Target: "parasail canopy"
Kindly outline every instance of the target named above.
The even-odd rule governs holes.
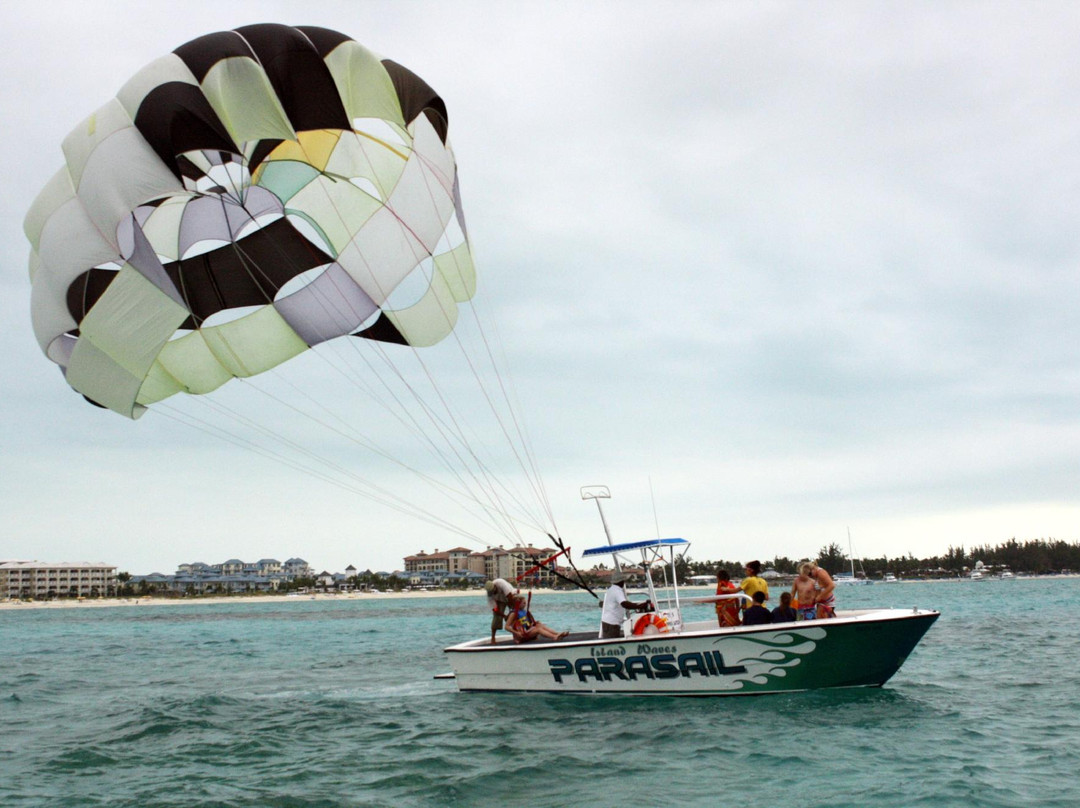
[[[416,346],[432,345],[454,330],[458,305],[475,293],[475,274],[462,212],[445,104],[424,81],[400,65],[379,57],[343,34],[321,28],[261,24],[199,37],[143,68],[111,100],[79,124],[63,142],[65,164],[38,195],[23,225],[31,245],[32,323],[41,348],[63,371],[69,384],[91,401],[134,419],[150,405],[177,393],[208,394],[232,378],[258,375],[320,343],[346,335]]]

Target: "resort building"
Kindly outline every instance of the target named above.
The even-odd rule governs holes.
[[[557,550],[550,548],[537,548],[530,546],[516,546],[509,549],[491,548],[481,552],[472,552],[465,548],[457,548],[442,552],[437,549],[431,554],[421,552],[404,558],[405,571],[410,578],[425,582],[457,580],[463,577],[471,581],[499,578],[513,581],[542,561],[556,554]],[[534,585],[551,586],[559,579],[547,568],[532,572],[530,578]]]
[[[468,548],[458,547],[441,553],[437,548],[431,555],[422,551],[416,554],[404,558],[405,572],[411,573],[428,571],[435,572],[454,573],[464,569],[469,569],[469,557],[474,554]]]
[[[157,591],[186,592],[197,594],[212,592],[237,592],[268,591],[278,589],[281,584],[300,578],[311,578],[315,575],[309,564],[301,558],[292,558],[283,563],[275,559],[265,558],[255,562],[247,562],[234,558],[218,564],[208,564],[201,562],[191,562],[179,564],[175,575],[166,575],[156,572],[145,575],[132,576],[129,583],[136,586],[142,584]]]
[[[217,564],[207,564],[200,562],[183,563],[178,565],[176,576],[210,577],[217,576],[252,576],[274,578],[290,581],[300,577],[314,577],[314,571],[304,559],[292,558],[283,563],[275,559],[265,558],[255,562],[245,562],[236,558]]]
[[[115,592],[117,584],[117,567],[103,563],[69,562],[48,563],[36,561],[0,561],[0,598],[34,598],[103,596]]]

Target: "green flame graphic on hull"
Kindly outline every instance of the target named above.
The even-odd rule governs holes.
[[[775,680],[788,678],[788,673],[799,666],[805,657],[817,649],[819,641],[827,637],[827,632],[822,628],[814,627],[759,636],[751,635],[718,639],[714,644],[730,664],[746,667],[746,674],[735,674],[730,680],[730,689],[792,689],[790,684],[778,684]]]

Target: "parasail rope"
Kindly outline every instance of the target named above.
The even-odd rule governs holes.
[[[397,406],[392,406],[362,380],[352,367],[348,373],[331,361],[323,351],[316,351],[317,356],[347,378],[352,378],[354,384],[377,402],[409,431],[420,437],[434,455],[470,494],[442,483],[401,461],[358,433],[358,437],[351,437],[301,409],[285,402],[248,380],[248,385],[328,429],[412,472],[444,493],[450,492],[479,506],[487,518],[498,517],[498,523],[490,523],[499,533],[512,535],[518,542],[522,539],[514,524],[520,521],[507,510],[496,490],[500,490],[522,507],[524,502],[506,487],[505,482],[496,476],[476,452],[474,444],[467,439],[461,422],[446,398],[435,376],[414,346],[408,346],[446,414],[446,419],[436,412],[390,358],[385,347],[373,341],[368,342],[386,366],[410,394],[449,450],[449,454],[438,446],[430,434],[421,427],[411,409],[406,406],[390,386],[385,376],[377,371],[359,349],[359,344],[349,340],[353,353],[360,356],[385,389],[386,393]],[[551,524],[554,520],[532,448],[514,408],[506,383],[493,354],[490,342],[483,328],[476,301],[472,302],[470,310],[482,340],[488,360],[498,382],[498,387],[521,445],[524,459],[502,416],[462,340],[458,329],[451,330],[454,340],[502,433],[533,490],[534,497],[540,502]],[[378,493],[364,490],[364,495],[400,511],[421,515],[428,521],[485,544],[480,538],[447,522],[346,470],[264,427],[260,427],[234,411],[232,417],[249,423],[250,427],[271,435],[310,459],[316,459],[329,468],[356,480],[358,484]],[[243,248],[235,238],[231,243],[236,255],[253,283],[270,305],[274,301],[276,285]],[[258,453],[274,457],[291,466],[350,490],[357,490],[355,486],[344,484],[325,473],[282,457],[279,453],[251,446]],[[243,190],[232,173],[225,171],[231,183],[234,197],[242,203]],[[344,218],[328,192],[327,201],[344,223]],[[320,295],[320,304],[327,308],[334,303],[327,295]],[[289,260],[280,245],[273,245],[283,260]],[[314,402],[325,412],[333,416],[332,411],[322,402]],[[472,478],[472,485],[468,484],[462,476],[461,468]],[[543,532],[534,516],[529,524]],[[220,410],[228,410],[219,401],[212,404]],[[350,425],[349,421],[334,415],[342,425]],[[254,215],[244,206],[250,220],[256,222]],[[188,301],[187,288],[181,288],[184,299]],[[314,251],[316,247],[304,238],[310,249]],[[225,197],[220,196],[224,216]],[[435,198],[429,185],[429,193],[435,205]],[[233,442],[245,440],[232,436]],[[185,279],[180,272],[181,287]],[[402,227],[408,226],[398,218]],[[396,215],[390,207],[386,206],[387,210]],[[423,260],[423,256],[417,255],[418,261]],[[156,408],[168,409],[159,404]],[[529,509],[523,508],[523,515]],[[425,162],[429,169],[434,168]]]

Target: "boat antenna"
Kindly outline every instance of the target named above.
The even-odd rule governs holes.
[[[611,495],[608,487],[603,485],[593,485],[591,486],[585,486],[580,489],[581,498],[584,500],[592,499],[596,502],[607,540],[609,546],[613,546],[614,544],[600,501],[602,499],[610,499]],[[612,556],[616,570],[621,571],[620,561],[617,555],[613,553]]]
[[[648,478],[650,492],[650,496],[654,517],[654,523],[656,531],[656,535],[659,540],[661,536],[659,528],[656,504],[651,477],[651,474]]]

